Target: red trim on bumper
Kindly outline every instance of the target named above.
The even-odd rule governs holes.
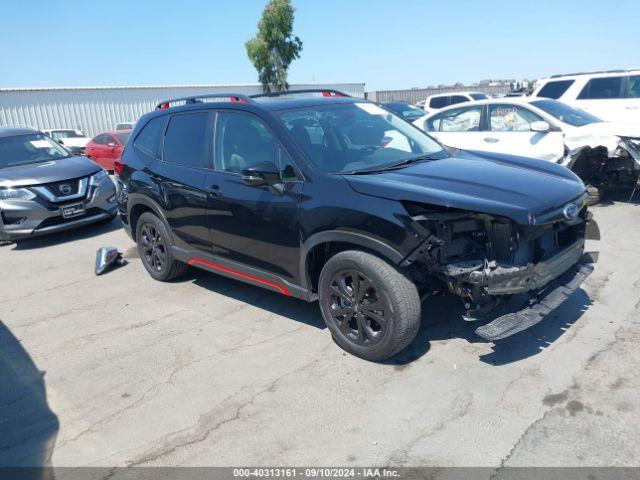
[[[187,263],[190,265],[200,264],[210,268],[234,275],[246,279],[271,287],[279,291],[284,295],[291,296],[291,293],[284,287],[278,284],[265,279],[232,269],[219,264],[217,264],[201,258],[190,258]]]

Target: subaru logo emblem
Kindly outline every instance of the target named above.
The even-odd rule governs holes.
[[[59,190],[62,194],[67,195],[71,193],[72,191],[72,189],[71,185],[67,184],[63,184],[59,185]]]
[[[564,217],[568,220],[573,220],[577,218],[579,213],[579,211],[578,207],[574,204],[571,203],[566,205],[563,209],[563,213]]]

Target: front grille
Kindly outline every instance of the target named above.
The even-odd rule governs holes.
[[[54,226],[63,224],[83,219],[83,218],[105,212],[102,209],[95,207],[86,210],[85,214],[69,218],[65,218],[61,216],[51,217],[44,220],[37,228],[42,228]]]
[[[63,197],[76,194],[78,193],[79,185],[79,179],[73,179],[59,182],[55,182],[43,185],[55,196],[58,197]],[[67,184],[70,188],[70,191],[63,192],[60,188]]]

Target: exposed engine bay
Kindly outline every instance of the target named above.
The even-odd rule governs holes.
[[[404,205],[416,223],[423,229],[426,239],[404,262],[414,280],[432,291],[445,289],[461,298],[466,311],[464,318],[468,320],[482,319],[508,296],[523,293],[535,293],[579,263],[584,254],[584,245],[588,215],[585,194],[571,203],[543,213],[546,220],[540,223],[533,221],[531,225],[521,225],[508,218],[448,208],[415,204]]]

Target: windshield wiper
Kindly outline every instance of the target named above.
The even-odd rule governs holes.
[[[412,157],[386,166],[369,168],[367,169],[357,170],[350,172],[345,172],[345,174],[351,174],[355,175],[364,174],[375,173],[398,169],[417,162],[429,160],[434,160],[438,158],[435,154],[424,154],[418,156]]]

